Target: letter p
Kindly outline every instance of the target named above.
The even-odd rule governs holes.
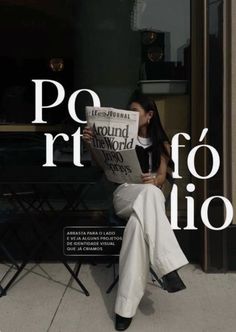
[[[52,108],[58,106],[63,100],[65,96],[65,92],[63,87],[59,82],[52,80],[38,80],[36,79],[31,81],[35,83],[35,120],[31,122],[34,123],[40,124],[44,123],[48,123],[42,119],[42,109],[45,108]],[[42,103],[42,98],[43,92],[42,94],[43,83],[46,82],[51,83],[56,86],[58,93],[57,100],[56,98],[55,102],[50,105],[47,105],[43,106]]]

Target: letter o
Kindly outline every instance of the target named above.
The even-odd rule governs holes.
[[[206,199],[201,208],[201,217],[203,222],[209,229],[214,230],[221,230],[227,228],[230,224],[233,218],[233,208],[231,202],[226,198],[222,196],[213,196]],[[209,221],[208,214],[208,208],[211,201],[216,198],[222,199],[225,205],[226,209],[226,217],[224,223],[221,227],[217,228],[212,226]]]
[[[220,158],[218,153],[216,149],[213,147],[212,146],[203,144],[204,145],[199,145],[192,149],[189,154],[188,157],[187,161],[188,167],[189,170],[194,177],[201,179],[207,179],[212,177],[218,172],[220,165]],[[202,147],[207,147],[210,151],[212,155],[213,159],[212,167],[211,171],[208,175],[204,176],[199,175],[196,170],[195,165],[195,155],[199,148],[201,148]]]
[[[77,116],[75,108],[75,101],[79,93],[84,92],[84,91],[89,93],[91,95],[93,102],[93,107],[100,107],[100,100],[98,96],[93,90],[85,89],[81,89],[76,91],[70,96],[68,103],[68,108],[70,115],[74,121],[83,124],[87,123],[87,121],[80,120]]]

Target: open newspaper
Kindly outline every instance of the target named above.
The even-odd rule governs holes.
[[[91,146],[92,151],[94,156],[104,170],[106,176],[110,181],[118,183],[141,183],[141,175],[142,171],[136,154],[135,147],[137,138],[138,128],[139,114],[135,112],[131,111],[102,107],[86,107],[86,115],[88,126],[93,128],[94,136]]]

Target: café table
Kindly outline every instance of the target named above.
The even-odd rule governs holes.
[[[0,197],[1,201],[6,201],[12,208],[14,217],[14,210],[25,217],[30,223],[34,230],[35,234],[39,240],[32,246],[23,259],[21,263],[17,262],[8,248],[2,242],[0,247],[5,253],[12,265],[10,268],[15,267],[16,271],[4,287],[2,282],[10,271],[8,270],[0,281],[0,297],[6,294],[8,290],[26,266],[40,250],[45,243],[53,253],[58,261],[62,263],[83,291],[86,296],[90,296],[87,289],[78,277],[78,271],[74,272],[63,255],[58,250],[51,240],[52,236],[56,234],[60,228],[65,214],[69,211],[75,211],[82,207],[85,210],[89,210],[85,199],[86,195],[102,176],[99,169],[91,166],[87,167],[51,167],[49,168],[34,166],[28,168],[15,165],[0,171]],[[42,220],[50,222],[51,219],[56,220],[53,224],[53,229],[44,232],[41,226]],[[51,197],[52,193],[61,199],[61,205],[55,207],[52,202]],[[5,226],[5,231],[8,232],[11,224],[6,221]]]

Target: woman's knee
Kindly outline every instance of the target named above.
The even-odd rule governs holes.
[[[155,196],[155,198],[164,200],[165,202],[165,197],[161,189],[158,187],[152,184],[145,184],[143,191],[143,193],[147,195],[148,196]]]

